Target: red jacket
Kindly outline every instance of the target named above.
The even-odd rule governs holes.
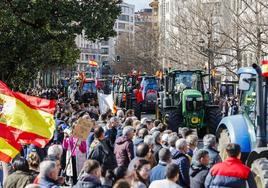
[[[256,184],[253,176],[251,172],[249,167],[248,167],[243,164],[242,163],[240,159],[229,157],[224,162],[215,164],[211,169],[207,177],[205,182],[205,186],[206,188],[213,187],[246,187],[247,183],[248,183],[250,188],[255,188]]]

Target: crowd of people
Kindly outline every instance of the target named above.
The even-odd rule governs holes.
[[[223,162],[216,148],[216,137],[211,134],[205,135],[200,145],[196,132],[187,128],[181,128],[177,133],[167,129],[166,125],[160,121],[147,118],[137,119],[132,109],[125,111],[119,109],[115,115],[110,111],[100,115],[97,99],[92,99],[87,103],[73,101],[68,98],[59,98],[57,104],[57,109],[55,114],[56,130],[50,143],[44,148],[40,148],[34,145],[24,145],[21,154],[13,159],[10,164],[2,163],[2,170],[6,172],[4,181],[0,182],[0,187],[9,188],[55,188],[63,186],[70,186],[78,188],[113,188],[177,188],[239,187],[256,187],[253,176],[249,168],[242,164],[240,160],[240,145],[229,143],[226,149],[228,157]],[[80,118],[89,120],[94,124],[86,140],[75,138],[72,131]]]

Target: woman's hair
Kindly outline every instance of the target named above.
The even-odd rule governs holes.
[[[84,163],[83,169],[85,173],[89,174],[93,172],[95,169],[100,168],[100,165],[98,161],[94,160],[86,160]]]
[[[134,166],[135,172],[135,176],[134,181],[139,181],[143,182],[146,186],[148,184],[147,181],[148,180],[146,180],[140,175],[140,171],[142,168],[144,166],[149,164],[150,166],[150,162],[149,161],[144,159],[139,159],[141,160],[138,160],[136,164]]]
[[[127,173],[127,168],[123,167],[124,166],[120,166],[116,168],[115,168],[113,172],[114,174],[114,180],[115,182],[120,179],[124,178]]]
[[[27,160],[29,165],[30,169],[34,169],[34,170],[38,169],[41,161],[39,156],[37,152],[31,152],[28,156]]]
[[[20,156],[19,156],[15,158],[14,158],[12,162],[12,165],[15,171],[19,170],[21,171],[28,172],[29,170],[29,166],[28,161],[24,158]]]
[[[121,179],[117,181],[113,187],[114,188],[130,188],[130,187],[129,183],[125,180],[123,179]]]

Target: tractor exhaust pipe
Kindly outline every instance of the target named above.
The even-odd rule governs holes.
[[[256,91],[257,95],[256,99],[257,101],[256,112],[257,128],[256,135],[257,147],[265,147],[267,146],[266,137],[266,126],[267,102],[267,81],[266,81],[264,90],[263,88],[263,82],[262,71],[259,65],[258,65],[254,63],[252,66],[256,71],[257,73],[257,78],[256,83],[257,81]]]

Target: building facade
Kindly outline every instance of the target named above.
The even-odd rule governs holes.
[[[116,57],[116,53],[115,49],[117,40],[119,36],[123,33],[127,33],[132,40],[134,37],[134,27],[135,21],[134,16],[135,6],[130,4],[125,3],[121,3],[120,6],[122,10],[121,14],[116,21],[114,27],[115,32],[116,30],[117,36],[113,38],[111,38],[107,41],[100,41],[96,42],[88,41],[86,38],[85,34],[83,32],[82,34],[77,36],[75,40],[77,46],[81,51],[80,57],[77,61],[77,71],[85,71],[90,68],[88,66],[88,61],[91,60],[95,60],[100,66],[103,62],[107,63],[105,64],[114,62]]]

